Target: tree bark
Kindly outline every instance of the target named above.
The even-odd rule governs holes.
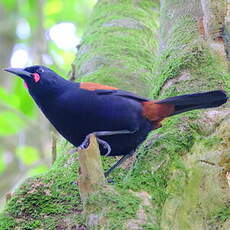
[[[112,85],[144,95],[148,96],[149,90],[148,83],[152,76],[154,58],[157,44],[155,39],[157,31],[157,24],[156,19],[158,16],[158,1],[152,1],[148,0],[140,1],[120,1],[102,0],[97,3],[94,9],[89,25],[82,39],[77,56],[75,64],[76,68],[76,77],[82,81],[92,81]]]
[[[190,146],[186,142],[187,147],[175,152],[178,158],[175,160],[171,158],[171,163],[175,164],[170,171],[170,176],[167,181],[167,189],[168,193],[162,207],[160,225],[162,229],[230,229],[229,212],[229,203],[230,199],[229,192],[229,185],[226,177],[229,170],[229,159],[230,147],[229,143],[230,132],[229,119],[230,111],[228,106],[220,108],[203,111],[199,113],[189,113],[180,118],[176,123],[177,135],[173,136],[181,140],[180,136],[189,136]],[[194,92],[218,89],[223,89],[229,91],[229,62],[228,57],[229,41],[229,3],[227,1],[205,0],[187,0],[179,1],[161,0],[161,14],[160,49],[157,65],[157,73],[155,77],[152,95],[163,97]]]
[[[4,213],[0,218],[0,226],[30,226],[47,229],[171,229],[175,230],[188,229],[200,230],[209,229],[226,230],[230,228],[229,187],[230,181],[229,177],[230,165],[230,113],[229,104],[222,107],[203,111],[195,111],[170,118],[164,122],[163,127],[153,132],[148,139],[138,150],[138,158],[129,171],[130,165],[117,170],[113,175],[114,184],[101,189],[88,197],[83,206],[80,201],[78,188],[76,182],[78,165],[76,155],[64,154],[60,155],[50,171],[45,175],[29,180],[22,185],[8,202]],[[149,94],[154,98],[161,98],[186,93],[217,89],[224,89],[230,94],[230,87],[228,67],[229,33],[229,5],[227,1],[213,0],[162,0],[160,14],[160,42],[158,56],[154,59],[155,49],[157,6],[152,0],[135,1],[109,0],[102,0],[97,3],[88,28],[83,38],[75,63],[76,71],[78,80],[93,81],[116,86],[120,88],[137,92],[143,95]],[[102,160],[105,168],[112,162],[110,158]],[[58,150],[68,150],[67,146],[63,144]]]
[[[15,34],[16,26],[16,14],[17,12],[16,7],[12,7],[11,12],[9,12],[10,10],[6,8],[3,4],[4,3],[0,3],[0,35],[1,53],[0,64],[1,68],[6,68],[10,63],[9,59],[10,60],[15,42],[16,40],[16,32]],[[5,73],[3,72],[2,71],[0,80],[1,86],[3,86],[9,89],[11,88],[11,79],[7,78]]]
[[[16,32],[15,34],[17,20],[16,19],[17,11],[16,6],[11,8],[10,10],[6,8],[4,4],[0,2],[0,37],[1,51],[0,66],[2,70],[10,65],[10,60],[13,50],[16,39]],[[18,169],[17,158],[11,155],[12,159],[10,166],[12,170],[7,170],[8,180],[2,181],[0,185],[0,207],[2,207],[2,203],[5,201],[4,195],[14,183],[15,174]],[[8,77],[5,71],[1,71],[0,83],[1,87],[3,87],[10,90],[11,88],[12,78]],[[0,138],[0,146],[7,146],[8,150],[15,152],[15,147],[11,140],[4,138]],[[0,104],[0,111],[4,111],[6,109]],[[1,175],[0,178],[1,180]]]

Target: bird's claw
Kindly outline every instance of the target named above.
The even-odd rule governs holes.
[[[80,146],[78,146],[79,151],[80,150],[87,149],[89,145],[89,136],[86,136],[85,140],[84,140]]]
[[[78,147],[79,150],[86,149],[87,149],[89,145],[88,141],[87,143],[83,143],[79,146]]]
[[[109,144],[105,141],[101,139],[96,136],[96,138],[99,144],[101,144],[106,150],[107,148],[107,153],[104,155],[107,156],[110,154],[111,150],[111,148]],[[87,135],[85,139],[79,147],[78,145],[78,150],[87,149],[90,143],[90,136],[92,134]]]
[[[108,156],[110,154],[111,150],[111,148],[109,144],[105,141],[98,138],[97,139],[98,143],[102,145],[106,150],[107,148],[107,153],[103,156]]]

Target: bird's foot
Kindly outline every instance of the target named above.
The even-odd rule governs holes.
[[[90,143],[90,135],[87,135],[86,137],[80,146],[78,146],[77,150],[78,148],[78,150],[87,149]]]
[[[95,135],[95,133],[90,133],[92,134],[87,135],[85,139],[79,147],[78,145],[78,150],[87,149],[90,143],[90,135],[93,134],[94,134],[97,140],[99,144],[103,146],[103,148],[107,149],[107,153],[104,155],[107,156],[110,154],[111,150],[111,148],[109,144],[105,141],[99,138]]]
[[[111,148],[109,144],[105,141],[100,139],[101,138],[97,138],[98,143],[102,145],[103,147],[103,148],[107,149],[107,153],[103,156],[108,156],[111,152]]]
[[[109,136],[113,135],[126,134],[134,133],[138,130],[134,129],[136,130],[124,130],[108,131],[103,131],[93,132],[87,135],[85,139],[82,143],[78,148],[79,149],[84,149],[88,148],[89,144],[90,135],[92,134],[95,135],[96,138],[99,144],[101,144],[106,150],[107,148],[107,153],[103,155],[108,156],[110,154],[111,150],[111,148],[109,144],[105,141],[100,139],[99,137],[104,136]]]

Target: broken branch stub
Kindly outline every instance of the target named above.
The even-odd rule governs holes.
[[[90,194],[94,193],[96,191],[100,190],[101,186],[105,185],[106,184],[106,180],[104,175],[104,171],[102,165],[99,148],[95,135],[91,135],[90,138],[90,143],[87,149],[83,149],[79,150],[80,175],[79,178],[78,183],[80,191],[80,195],[83,202],[88,198]]]

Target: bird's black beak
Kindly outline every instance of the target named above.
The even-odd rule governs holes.
[[[8,69],[3,69],[6,71],[14,74],[19,76],[20,77],[24,79],[28,77],[32,78],[30,77],[32,77],[30,72],[27,71],[21,68],[6,68]]]

